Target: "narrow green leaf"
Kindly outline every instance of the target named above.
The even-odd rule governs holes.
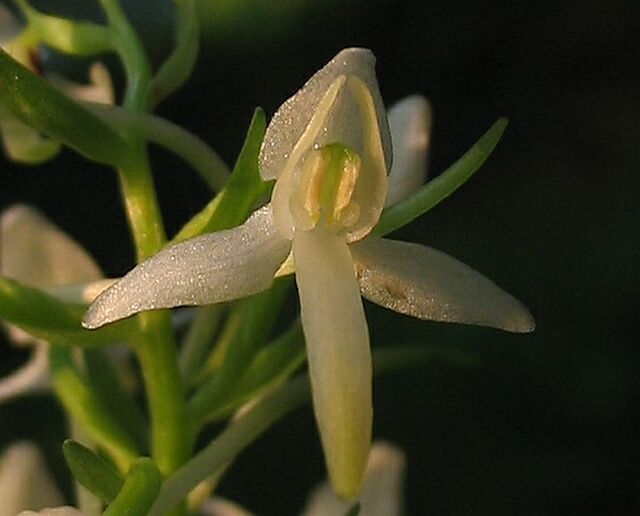
[[[239,301],[234,307],[234,311],[242,314],[241,323],[237,327],[229,342],[221,367],[194,395],[189,405],[195,421],[203,421],[207,414],[219,410],[219,404],[233,388],[237,380],[259,350],[268,340],[277,320],[279,311],[292,284],[291,278],[281,278],[273,282],[272,287],[268,290]]]
[[[0,50],[0,102],[18,118],[28,125],[53,139],[66,145],[92,160],[112,165],[121,164],[127,157],[127,147],[124,141],[115,131],[87,109],[72,100],[13,59],[4,50]]]
[[[127,471],[131,463],[139,453],[133,440],[106,406],[99,393],[94,390],[75,364],[70,350],[52,347],[50,351],[50,363],[53,387],[55,392],[67,411],[82,427],[87,434],[94,442],[108,453],[121,471]]]
[[[86,349],[84,353],[84,364],[89,381],[95,391],[99,392],[107,407],[114,415],[135,441],[138,448],[142,450],[148,450],[147,422],[141,411],[123,383],[123,374],[119,374],[116,370],[117,365],[111,356],[107,355],[103,349]],[[121,372],[124,364],[120,364]]]
[[[268,191],[270,185],[261,180],[258,168],[258,157],[266,125],[265,115],[261,108],[256,108],[242,149],[237,160],[232,173],[225,187],[209,204],[189,221],[172,240],[174,244],[205,233],[227,229],[237,226],[245,220],[259,197]]]
[[[220,408],[208,417],[209,421],[214,421],[228,416],[233,411],[262,392],[290,377],[304,362],[306,357],[302,328],[298,320],[292,327],[267,346],[260,350],[232,387],[232,389],[219,404]]]
[[[187,333],[184,338],[180,350],[179,365],[182,377],[186,387],[189,388],[196,384],[196,377],[206,359],[214,340],[214,336],[218,331],[223,317],[227,312],[226,308],[224,304],[215,304],[196,307],[195,315]]]
[[[65,303],[37,289],[28,287],[8,278],[0,276],[0,318],[18,327],[33,336],[48,341],[54,345],[69,346],[73,345],[84,346],[99,346],[125,340],[137,332],[137,327],[134,321],[123,321],[96,331],[85,330],[81,325],[81,321],[87,306]]]
[[[132,465],[125,479],[124,484],[118,495],[103,514],[103,516],[146,516],[157,496],[161,485],[162,479],[160,471],[153,461],[145,456],[136,460]]]
[[[481,166],[491,154],[500,140],[508,123],[507,118],[500,118],[463,156],[441,174],[430,181],[408,198],[384,210],[378,224],[374,227],[372,234],[382,236],[396,230],[409,223],[435,206],[450,195],[469,179]]]
[[[97,54],[108,52],[113,50],[110,32],[106,27],[90,22],[72,20],[44,14],[31,7],[25,0],[15,0],[26,17],[30,29],[37,40],[63,53],[79,56],[93,56]]]
[[[65,459],[75,479],[83,486],[105,503],[109,503],[113,501],[120,491],[124,483],[123,479],[114,466],[98,455],[78,442],[68,439],[63,443],[63,451]]]

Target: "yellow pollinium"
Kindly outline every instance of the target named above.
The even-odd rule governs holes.
[[[304,163],[298,190],[299,199],[313,227],[320,223],[328,229],[337,230],[350,227],[357,222],[360,210],[358,204],[352,200],[361,168],[361,160],[357,153],[340,143],[331,143],[311,151]]]

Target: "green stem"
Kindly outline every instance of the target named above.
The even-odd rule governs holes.
[[[164,476],[174,471],[188,459],[192,445],[192,436],[186,419],[185,398],[179,370],[177,353],[173,330],[168,311],[141,314],[138,319],[142,335],[134,343],[141,367],[147,393],[151,424],[151,446],[153,459]],[[160,250],[166,241],[166,237],[154,187],[145,142],[136,132],[129,129],[124,134],[130,149],[129,160],[118,170],[128,218],[135,243],[138,263],[151,256]],[[115,47],[125,69],[127,81],[123,106],[131,111],[146,111],[148,106],[148,87],[151,76],[151,68],[140,40],[125,15],[118,0],[100,0],[113,35]],[[183,505],[176,509],[175,514],[185,514]]]
[[[103,104],[86,104],[94,113],[98,115],[106,122],[118,129],[125,131],[134,132],[146,140],[166,148],[182,158],[191,165],[212,190],[219,191],[224,187],[229,176],[229,169],[219,155],[214,151],[202,140],[193,134],[179,126],[152,114],[132,111],[115,106],[107,106]]]
[[[190,434],[185,417],[185,399],[178,366],[178,358],[169,313],[164,311],[143,313],[138,317],[142,335],[136,342],[136,349],[146,387],[150,412],[152,457],[164,475],[176,470],[189,456],[191,443]],[[157,252],[166,240],[144,147],[140,146],[131,163],[131,168],[119,170],[129,220],[136,245],[138,261],[142,261]]]
[[[151,443],[152,457],[164,474],[170,473],[178,468],[189,457],[191,445],[189,427],[187,423],[183,389],[179,371],[177,366],[178,360],[169,313],[164,311],[161,312],[148,312],[138,316],[144,332],[144,338],[136,347],[137,353],[146,387],[151,417]]]
[[[166,242],[166,238],[160,211],[155,193],[155,189],[144,144],[138,142],[129,137],[133,150],[126,166],[119,169],[120,182],[128,218],[135,244],[138,263],[158,252]]]
[[[175,24],[175,45],[172,52],[162,65],[149,84],[149,100],[154,107],[173,92],[181,87],[191,74],[197,58],[199,42],[199,27],[197,13],[194,0],[174,0]]]
[[[127,83],[123,105],[128,108],[145,110],[147,102],[147,90],[151,75],[151,67],[142,44],[138,36],[124,13],[118,0],[99,0],[107,17],[110,29],[113,33],[114,45],[125,69],[127,79]]]

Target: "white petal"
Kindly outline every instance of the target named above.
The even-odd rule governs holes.
[[[24,205],[14,205],[3,212],[0,219],[0,273],[27,285],[38,287],[47,287],[98,280],[102,277],[100,270],[94,261],[81,246],[49,221],[35,209]]]
[[[260,154],[260,172],[264,180],[276,179],[284,169],[298,143],[306,130],[311,141],[323,128],[323,122],[335,98],[327,97],[327,93],[340,77],[358,77],[366,85],[372,96],[375,107],[388,169],[390,165],[391,155],[391,142],[383,105],[374,72],[375,58],[369,49],[357,48],[348,48],[340,52],[326,65],[307,81],[303,88],[290,98],[277,110],[266,131]],[[308,130],[312,120],[316,126],[313,130]],[[326,105],[321,106],[323,100]]]
[[[388,180],[388,191],[385,206],[390,206],[406,198],[426,182],[427,172],[427,155],[430,141],[432,121],[431,107],[424,97],[416,95],[406,98],[393,105],[388,112],[388,116],[394,152],[393,163]]]
[[[306,342],[314,409],[319,428],[330,479],[337,493],[343,498],[350,499],[358,495],[370,447],[372,416],[372,371],[368,332],[358,285],[354,274],[352,259],[344,239],[320,229],[295,233],[293,244],[296,267],[296,278],[300,296],[302,321]]]
[[[360,508],[360,514],[368,516],[400,516],[402,512],[402,485],[406,461],[404,453],[398,448],[390,444],[382,442],[375,442],[372,447],[365,473],[365,478],[361,494],[359,498]],[[302,516],[344,516],[350,508],[351,504],[338,499],[327,482],[313,491],[305,510]]]
[[[47,344],[39,341],[26,364],[4,377],[0,379],[0,403],[2,403],[23,395],[35,393],[43,391],[47,389],[49,385],[48,355]]]
[[[142,311],[186,305],[201,305],[233,300],[259,292],[269,287],[276,271],[289,252],[290,241],[282,238],[273,224],[270,206],[266,206],[254,212],[245,224],[234,229],[211,233],[169,247],[136,267],[96,299],[85,316],[82,324],[87,328],[96,328]]]
[[[535,324],[528,310],[517,300],[481,274],[442,252],[420,245],[379,238],[371,237],[350,246],[363,296],[373,302],[398,312],[422,319],[493,327],[513,332],[531,332]]]
[[[90,84],[80,84],[69,80],[57,74],[47,74],[47,81],[62,91],[70,97],[76,100],[84,102],[91,102],[110,105],[114,105],[114,96],[112,84],[109,72],[105,65],[99,62],[92,64],[89,73]]]
[[[38,510],[48,506],[61,505],[62,497],[52,478],[40,451],[35,445],[29,442],[19,442],[8,447],[0,459],[0,516],[14,516],[21,511],[29,509]]]

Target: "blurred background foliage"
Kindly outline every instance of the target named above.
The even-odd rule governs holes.
[[[475,354],[479,363],[469,368],[439,359],[421,368],[375,381],[375,436],[398,443],[408,452],[407,514],[640,515],[640,352],[637,325],[639,231],[640,115],[640,73],[637,46],[640,6],[636,0],[561,0],[551,3],[487,0],[326,0],[322,3],[300,0],[200,0],[204,46],[192,82],[160,106],[159,113],[204,137],[230,164],[239,150],[254,107],[261,104],[269,115],[340,48],[356,45],[371,47],[378,59],[377,69],[383,95],[389,103],[411,93],[423,93],[433,102],[435,121],[431,160],[433,176],[462,154],[500,115],[512,120],[502,142],[480,173],[451,198],[395,236],[441,249],[479,270],[522,300],[536,317],[538,327],[533,335],[515,336],[491,330],[419,322],[367,305],[373,341],[379,346],[419,342]],[[3,161],[0,173],[0,207],[19,201],[35,204],[85,245],[110,275],[123,274],[133,261],[114,174],[66,152],[46,167],[24,168]],[[221,484],[221,492],[263,515],[295,514],[302,505],[307,492],[322,476],[322,460],[310,410],[304,409],[280,423],[242,456]],[[209,200],[207,191],[190,170],[173,156],[153,149],[157,184],[171,232]],[[21,436],[36,437],[56,451],[65,430],[57,408],[44,397],[0,407],[0,437],[3,443]],[[170,47],[171,7],[170,0],[131,0],[126,3],[156,63]],[[33,3],[47,10],[100,17],[92,2],[47,0]],[[2,343],[1,373],[25,358]],[[71,70],[75,65],[57,56],[49,56]],[[42,424],[41,415],[53,417],[50,427]]]

